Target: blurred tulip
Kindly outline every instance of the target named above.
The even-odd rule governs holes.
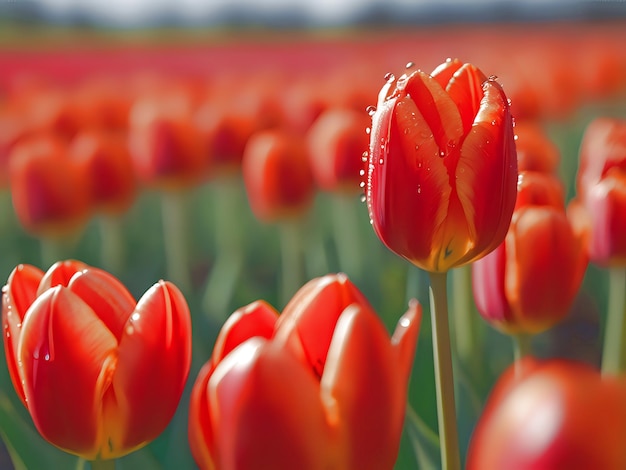
[[[145,184],[163,189],[180,189],[189,187],[206,180],[209,174],[211,159],[200,132],[195,126],[189,104],[184,100],[180,101],[176,95],[170,100],[158,100],[152,97],[137,101],[131,111],[129,134],[129,148],[140,180]]]
[[[582,215],[587,221],[590,233],[589,246],[589,253],[591,261],[603,266],[626,266],[626,192],[626,120],[599,118],[589,124],[584,134],[580,149],[580,161],[577,179],[577,213]]]
[[[517,470],[588,469],[619,470],[626,468],[626,448],[623,444],[626,440],[626,376],[610,377],[603,376],[586,364],[561,360],[540,361],[529,357],[509,368],[498,381],[474,430],[469,446],[466,470]]]
[[[9,160],[9,168],[11,191],[14,208],[19,221],[26,231],[37,236],[57,236],[75,233],[85,224],[90,214],[91,203],[89,181],[83,167],[68,157],[68,146],[52,135],[41,135],[28,140],[14,147]]]
[[[328,275],[310,281],[293,298],[280,317],[268,304],[258,301],[235,312],[225,324],[218,337],[211,359],[199,373],[192,391],[189,421],[189,440],[194,457],[202,470],[215,469],[315,469],[326,468],[391,470],[397,457],[405,412],[407,389],[421,318],[421,307],[414,301],[400,320],[392,339],[365,298],[345,275]]]
[[[91,199],[95,209],[111,215],[118,215],[124,213],[134,201],[137,191],[137,180],[125,137],[125,135],[112,132],[91,130],[79,133],[71,144],[68,153],[81,165],[85,167],[84,173],[87,177],[91,194]]]
[[[275,129],[255,133],[249,140],[245,148],[242,164],[243,177],[251,209],[255,216],[263,222],[274,222],[295,217],[306,211],[312,203],[315,189],[304,138],[283,130]]]
[[[555,143],[551,141],[545,131],[537,121],[531,120],[517,120],[515,126],[517,158],[519,172],[528,171],[538,171],[557,175],[560,163],[560,155],[559,150]]]
[[[311,166],[316,183],[322,189],[326,191],[353,194],[360,192],[359,183],[362,179],[365,166],[362,160],[362,155],[367,149],[369,139],[365,131],[370,123],[370,119],[364,111],[358,111],[347,108],[334,107],[326,110],[314,121],[307,133],[307,141]]]
[[[391,77],[380,92],[378,105],[372,120],[367,181],[367,197],[370,219],[379,238],[389,249],[429,272],[444,272],[480,258],[491,251],[503,240],[510,222],[516,195],[517,168],[513,125],[507,98],[498,82],[492,78],[487,78],[475,66],[454,60],[441,65],[430,75],[420,71],[408,71],[397,80]]]
[[[522,172],[520,176],[517,202],[510,227],[504,242],[492,252],[472,265],[474,297],[478,311],[491,325],[507,333],[538,333],[551,327],[567,315],[578,292],[584,276],[588,261],[584,245],[584,233],[577,232],[577,226],[571,222],[566,215],[562,185],[555,176],[537,172]]]
[[[135,450],[156,438],[169,423],[177,407],[189,372],[191,357],[191,327],[189,311],[185,299],[177,288],[169,282],[159,281],[137,302],[118,280],[106,272],[75,261],[56,262],[46,274],[31,265],[18,265],[11,274],[3,291],[3,310],[4,344],[8,367],[14,387],[30,414],[37,429],[46,440],[66,451],[90,460],[116,458]]]

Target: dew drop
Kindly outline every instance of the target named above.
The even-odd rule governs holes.
[[[374,115],[376,111],[376,107],[371,105],[366,108],[366,112],[367,112],[369,116],[373,116]]]
[[[512,103],[510,98],[507,98],[507,103],[510,107]]]
[[[409,128],[405,128],[403,131],[404,134],[407,135],[409,134],[410,130]]]
[[[365,174],[365,170],[363,169],[362,169],[359,171],[359,175],[362,176],[366,175]]]
[[[452,62],[452,60],[449,56],[448,58],[446,58],[445,62],[448,63]]]
[[[418,185],[417,189],[417,193],[420,194],[421,194],[421,185]]]
[[[368,158],[368,151],[364,151],[362,154],[361,159],[362,162],[367,162]]]
[[[391,83],[391,82],[395,81],[395,76],[393,73],[389,72],[384,75],[384,79],[387,83]]]
[[[439,157],[441,158],[445,157],[446,153],[445,151],[441,150],[439,153]]]
[[[368,133],[368,136],[371,132],[371,128],[369,127],[367,127],[365,131],[367,135]]]
[[[488,78],[489,81],[496,81],[498,79],[497,75],[490,75]]]
[[[47,352],[44,356],[44,361],[50,361],[50,354],[48,353]]]
[[[408,69],[410,69],[415,66],[414,62],[410,61],[406,64],[405,68]]]
[[[491,125],[494,126],[496,125],[496,120],[495,119],[491,121]]]
[[[384,164],[384,160],[382,159],[383,158],[379,159],[379,164],[382,165]]]
[[[126,328],[126,333],[127,335],[131,335],[134,334],[134,327],[132,325],[128,325]]]
[[[370,225],[373,225],[373,219],[370,218],[369,221]]]
[[[516,133],[514,136],[514,140],[517,141],[518,140],[518,136]]]
[[[419,145],[417,144],[416,143],[415,148],[416,151],[419,150]]]
[[[359,186],[360,188],[364,188],[365,186],[365,182],[360,182]]]
[[[360,201],[361,203],[365,203],[366,201],[366,195],[364,194],[363,193],[360,197]]]
[[[422,168],[423,164],[422,162],[418,162],[418,163],[417,167],[420,168]]]

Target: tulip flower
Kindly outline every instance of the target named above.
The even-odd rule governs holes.
[[[429,75],[419,70],[409,71],[396,80],[391,80],[382,88],[372,121],[366,194],[370,217],[376,234],[390,250],[429,272],[445,272],[454,267],[470,263],[496,248],[504,238],[510,222],[516,195],[517,167],[513,126],[508,101],[500,84],[492,77],[488,78],[473,65],[454,60],[444,63]]]
[[[191,356],[191,325],[188,307],[180,291],[171,282],[159,281],[137,302],[118,280],[106,272],[77,261],[56,262],[45,274],[33,265],[19,265],[13,270],[3,291],[2,320],[5,333],[4,343],[9,373],[15,390],[28,410],[37,429],[46,440],[64,450],[90,460],[105,460],[120,457],[145,445],[160,434],[174,415],[189,372]]]
[[[590,233],[589,250],[591,261],[602,266],[626,266],[626,198],[626,120],[621,120],[606,118],[598,118],[589,124],[584,134],[580,149],[580,162],[577,180],[577,201],[588,213]]]
[[[509,368],[499,379],[474,430],[469,446],[466,470],[496,470],[591,469],[618,470],[626,468],[626,448],[623,444],[626,440],[626,377],[605,377],[586,364],[562,360],[537,360],[529,357]]]
[[[249,139],[244,152],[242,164],[244,182],[252,211],[257,218],[264,222],[274,222],[295,217],[307,210],[313,201],[314,187],[312,172],[308,161],[306,145],[304,139],[285,131],[276,129],[257,132]]]
[[[408,383],[421,320],[421,308],[417,302],[411,303],[408,311],[400,320],[392,339],[363,294],[343,275],[328,275],[311,281],[296,293],[281,315],[263,301],[255,302],[236,311],[227,321],[218,336],[212,356],[199,373],[192,391],[189,416],[189,441],[195,459],[202,470],[259,469],[392,469],[397,456],[405,409]]]
[[[67,144],[50,134],[44,134],[27,140],[13,148],[9,161],[9,169],[11,192],[14,209],[20,223],[26,231],[32,234],[46,236],[56,236],[74,233],[84,226],[90,214],[91,205],[89,183],[83,168],[75,161],[67,157]]]
[[[353,194],[360,192],[359,183],[362,178],[364,165],[361,159],[363,154],[367,149],[369,139],[365,132],[370,120],[366,113],[346,108],[335,107],[327,109],[316,119],[307,132],[307,141],[311,166],[317,184],[322,190]]]
[[[569,220],[565,210],[563,188],[558,178],[547,173],[531,172],[521,172],[517,202],[512,221],[504,242],[492,252],[472,265],[474,295],[478,312],[493,326],[505,332],[535,334],[546,330],[564,318],[568,313],[581,285],[587,265],[587,256],[584,244],[584,233],[577,231],[577,225]]]

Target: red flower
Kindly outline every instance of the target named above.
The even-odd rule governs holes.
[[[595,469],[618,470],[626,468],[626,448],[623,444],[626,440],[626,381],[624,377],[605,377],[585,364],[559,360],[539,361],[529,357],[506,371],[497,383],[475,428],[469,446],[466,470],[503,470]]]
[[[219,334],[211,359],[199,373],[192,391],[189,420],[189,440],[194,457],[201,469],[315,469],[322,468],[361,469],[391,469],[396,460],[403,423],[408,383],[421,317],[421,307],[415,301],[401,319],[391,340],[382,323],[365,298],[344,275],[330,275],[311,281],[296,294],[280,316],[265,302],[256,302],[235,312],[227,321]]]
[[[505,241],[492,252],[472,265],[474,297],[478,311],[493,326],[509,333],[538,333],[552,326],[567,315],[582,282],[587,265],[587,256],[584,247],[584,236],[568,218],[565,211],[563,191],[560,181],[553,175],[535,172],[521,172],[516,208]]]
[[[169,282],[159,281],[137,302],[121,283],[108,273],[76,261],[55,263],[46,274],[33,266],[20,265],[12,272],[4,289],[2,317],[5,334],[4,343],[9,372],[16,391],[27,408],[37,429],[45,439],[64,450],[90,460],[117,458],[139,448],[157,437],[170,421],[177,407],[189,372],[191,357],[191,325],[188,307],[180,291]]]
[[[409,72],[395,81],[390,80],[381,90],[377,109],[373,117],[369,153],[369,167],[367,181],[367,198],[370,217],[376,234],[388,248],[427,271],[442,272],[478,259],[494,249],[503,239],[510,222],[516,195],[517,165],[512,119],[507,99],[496,79],[486,78],[475,66],[454,60],[444,63],[430,75],[418,70]]]
[[[242,166],[244,183],[246,188],[249,203],[253,213],[260,220],[266,222],[273,222],[299,215],[308,209],[312,202],[315,188],[307,154],[305,142],[303,138],[285,131],[274,129],[255,133],[249,140],[244,151]]]

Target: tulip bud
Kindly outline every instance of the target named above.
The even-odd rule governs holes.
[[[508,101],[500,85],[494,77],[487,78],[475,66],[454,60],[442,64],[430,75],[418,70],[409,71],[396,80],[391,77],[380,93],[377,108],[372,120],[366,193],[370,218],[377,235],[388,248],[417,266],[431,272],[441,272],[472,262],[490,252],[503,240],[510,222],[516,195],[517,168],[513,124]]]
[[[89,460],[117,458],[136,450],[156,438],[165,428],[175,413],[189,372],[191,357],[191,325],[188,307],[180,291],[169,282],[159,281],[137,302],[121,283],[108,273],[75,261],[58,262],[45,274],[33,266],[19,265],[11,274],[3,292],[3,325],[6,332],[4,342],[9,372],[15,389],[29,412],[37,429],[46,440],[64,450]]]
[[[201,469],[316,469],[323,468],[391,470],[396,459],[402,430],[408,384],[421,318],[421,307],[415,301],[400,320],[392,339],[365,298],[344,275],[329,275],[311,281],[296,294],[280,316],[268,304],[257,302],[235,312],[220,331],[211,360],[200,371],[192,391],[189,420],[189,440],[194,458]]]

